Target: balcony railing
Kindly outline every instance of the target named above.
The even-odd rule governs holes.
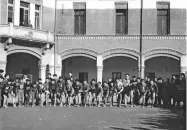
[[[44,43],[54,44],[54,34],[48,31],[46,31],[38,30],[26,27],[18,26],[16,26],[11,23],[10,24],[2,25],[0,25],[0,36],[3,37],[13,38],[17,39],[26,40],[37,42]]]

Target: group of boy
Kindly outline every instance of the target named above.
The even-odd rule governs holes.
[[[131,81],[128,74],[125,75],[125,79],[117,79],[116,81],[112,81],[112,79],[109,79],[108,82],[102,82],[104,83],[98,82],[93,78],[89,84],[86,80],[81,83],[78,79],[74,80],[71,72],[69,76],[63,79],[60,75],[59,79],[55,73],[52,77],[50,73],[43,84],[42,79],[38,79],[38,81],[33,83],[32,84],[25,74],[22,78],[16,78],[15,81],[9,79],[9,75],[2,76],[3,70],[0,70],[0,90],[3,103],[2,103],[5,108],[8,106],[8,98],[12,98],[13,107],[16,107],[16,98],[18,98],[18,107],[27,106],[25,107],[32,105],[33,107],[37,105],[42,107],[44,106],[66,106],[70,107],[72,104],[77,107],[84,106],[84,107],[88,106],[90,107],[95,106],[100,107],[102,101],[105,108],[108,101],[110,103],[110,107],[114,107],[114,100],[117,99],[117,106],[121,108],[121,103],[123,102],[126,108],[130,97],[130,106],[135,107],[136,105],[140,105],[143,107],[149,105],[152,107],[156,104],[161,105],[161,100],[167,105],[169,100],[165,100],[163,92],[167,91],[165,86],[167,86],[163,82],[162,78],[155,78],[154,80],[149,78],[143,79],[137,78],[133,76]]]

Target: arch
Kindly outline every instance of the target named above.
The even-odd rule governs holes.
[[[70,57],[81,56],[87,57],[92,59],[96,60],[98,55],[100,54],[92,50],[83,48],[71,48],[73,49],[68,49],[64,51],[60,52],[61,59],[63,60]]]
[[[32,55],[40,59],[42,58],[42,55],[40,51],[36,49],[32,48],[24,47],[11,47],[9,50],[8,48],[7,55],[10,55],[16,53],[27,53]]]
[[[168,48],[156,48],[158,49],[154,49],[144,52],[143,55],[145,59],[145,61],[152,58],[157,57],[163,56],[168,57],[170,57],[177,60],[180,60],[180,58],[183,54],[184,56],[184,54],[176,50]]]
[[[117,48],[113,49],[107,50],[100,54],[103,56],[103,60],[105,60],[109,58],[119,56],[123,56],[128,57],[133,59],[138,60],[140,54],[138,54],[140,53],[134,50],[122,48]]]

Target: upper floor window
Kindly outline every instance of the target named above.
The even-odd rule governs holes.
[[[23,2],[21,0],[20,5],[20,25],[24,26],[29,23],[29,3]]]
[[[86,34],[86,4],[81,2],[75,2],[74,5],[74,21],[75,19],[74,24],[74,33],[77,34]]]
[[[14,1],[12,0],[8,0],[8,23],[11,23],[9,22],[13,23],[14,15]]]
[[[115,3],[116,9],[116,34],[128,34],[128,9],[127,5],[128,6],[126,2],[118,2],[120,3]]]
[[[157,34],[160,35],[165,35],[170,34],[170,12],[169,3],[167,2],[168,3],[164,2],[157,2]]]
[[[40,10],[41,10],[39,5],[35,5],[35,27],[36,29],[40,29]]]

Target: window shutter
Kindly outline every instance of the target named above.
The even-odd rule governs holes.
[[[79,32],[79,16],[77,15],[75,15],[75,26],[74,24],[75,28],[75,34],[78,34]]]
[[[120,19],[121,21],[120,15],[116,15],[116,33],[119,34],[121,33],[121,22]]]

